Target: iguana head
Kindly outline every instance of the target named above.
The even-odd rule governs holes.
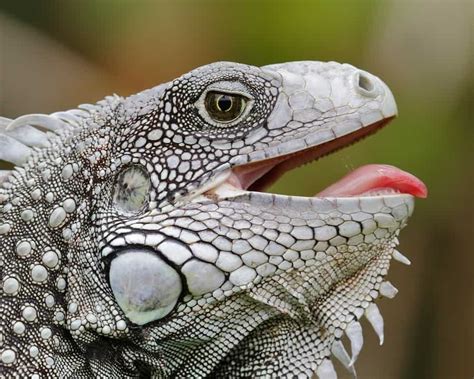
[[[25,371],[93,375],[216,376],[317,375],[330,378],[334,371],[330,359],[333,354],[351,370],[363,343],[359,318],[365,314],[383,341],[383,321],[374,301],[380,294],[393,297],[397,290],[384,280],[392,257],[405,260],[395,249],[398,234],[413,210],[413,196],[426,196],[426,188],[416,177],[388,165],[363,166],[312,198],[265,193],[265,188],[289,170],[339,149],[378,130],[398,113],[390,90],[379,78],[344,63],[297,62],[261,67],[222,62],[200,67],[171,82],[125,99],[114,97],[78,110],[46,116],[31,115],[0,125],[0,142],[8,143],[0,158],[19,164],[29,158],[23,169],[17,169],[0,193],[4,213],[0,217],[0,248],[5,261],[3,298],[12,302],[0,310],[10,320],[4,323],[6,367],[12,370],[23,365]],[[34,335],[10,331],[15,322],[29,323],[17,310],[30,306],[37,314],[38,325],[29,329],[33,333],[48,327],[57,338],[47,339],[44,357],[51,357],[49,364],[21,357],[27,347],[13,341]],[[62,136],[50,139],[29,124],[56,131]],[[31,210],[36,228],[26,230],[24,210]],[[340,339],[346,334],[349,338],[353,357],[348,356]],[[36,298],[52,296],[52,307]],[[21,244],[31,251],[23,256],[17,252]],[[29,147],[36,145],[47,146],[33,153]]]

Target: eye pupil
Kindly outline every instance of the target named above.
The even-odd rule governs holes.
[[[220,95],[217,99],[217,107],[223,112],[227,112],[230,110],[231,110],[233,104],[233,100],[230,96],[226,95]]]
[[[244,112],[248,99],[242,95],[229,93],[225,93],[214,91],[209,91],[206,95],[204,103],[207,113],[212,120],[222,123],[228,123],[237,119]]]

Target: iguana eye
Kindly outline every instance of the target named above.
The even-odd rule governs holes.
[[[116,179],[113,196],[113,204],[119,209],[126,212],[137,212],[142,210],[147,201],[150,188],[150,179],[148,174],[141,166],[130,166],[123,170]]]
[[[243,112],[245,108],[247,100],[244,96],[236,94],[216,92],[217,91],[210,91],[206,94],[205,103],[205,107],[210,117],[215,121],[224,123],[233,121],[239,117]]]

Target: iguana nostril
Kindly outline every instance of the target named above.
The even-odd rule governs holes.
[[[359,91],[361,93],[364,95],[375,95],[376,93],[376,86],[374,82],[375,79],[369,76],[366,72],[362,71],[358,71],[355,75],[356,75],[356,87]]]

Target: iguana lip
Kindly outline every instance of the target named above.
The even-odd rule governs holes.
[[[377,131],[389,122],[392,118],[386,118],[382,120],[357,131],[335,139],[326,143],[293,153],[234,167],[230,176],[226,182],[233,187],[240,190],[247,190],[257,192],[262,192],[288,171],[349,145]],[[333,184],[318,193],[314,197],[337,197],[386,195],[403,193],[422,198],[427,197],[427,187],[422,181],[411,174],[392,166],[371,164],[360,167]]]

